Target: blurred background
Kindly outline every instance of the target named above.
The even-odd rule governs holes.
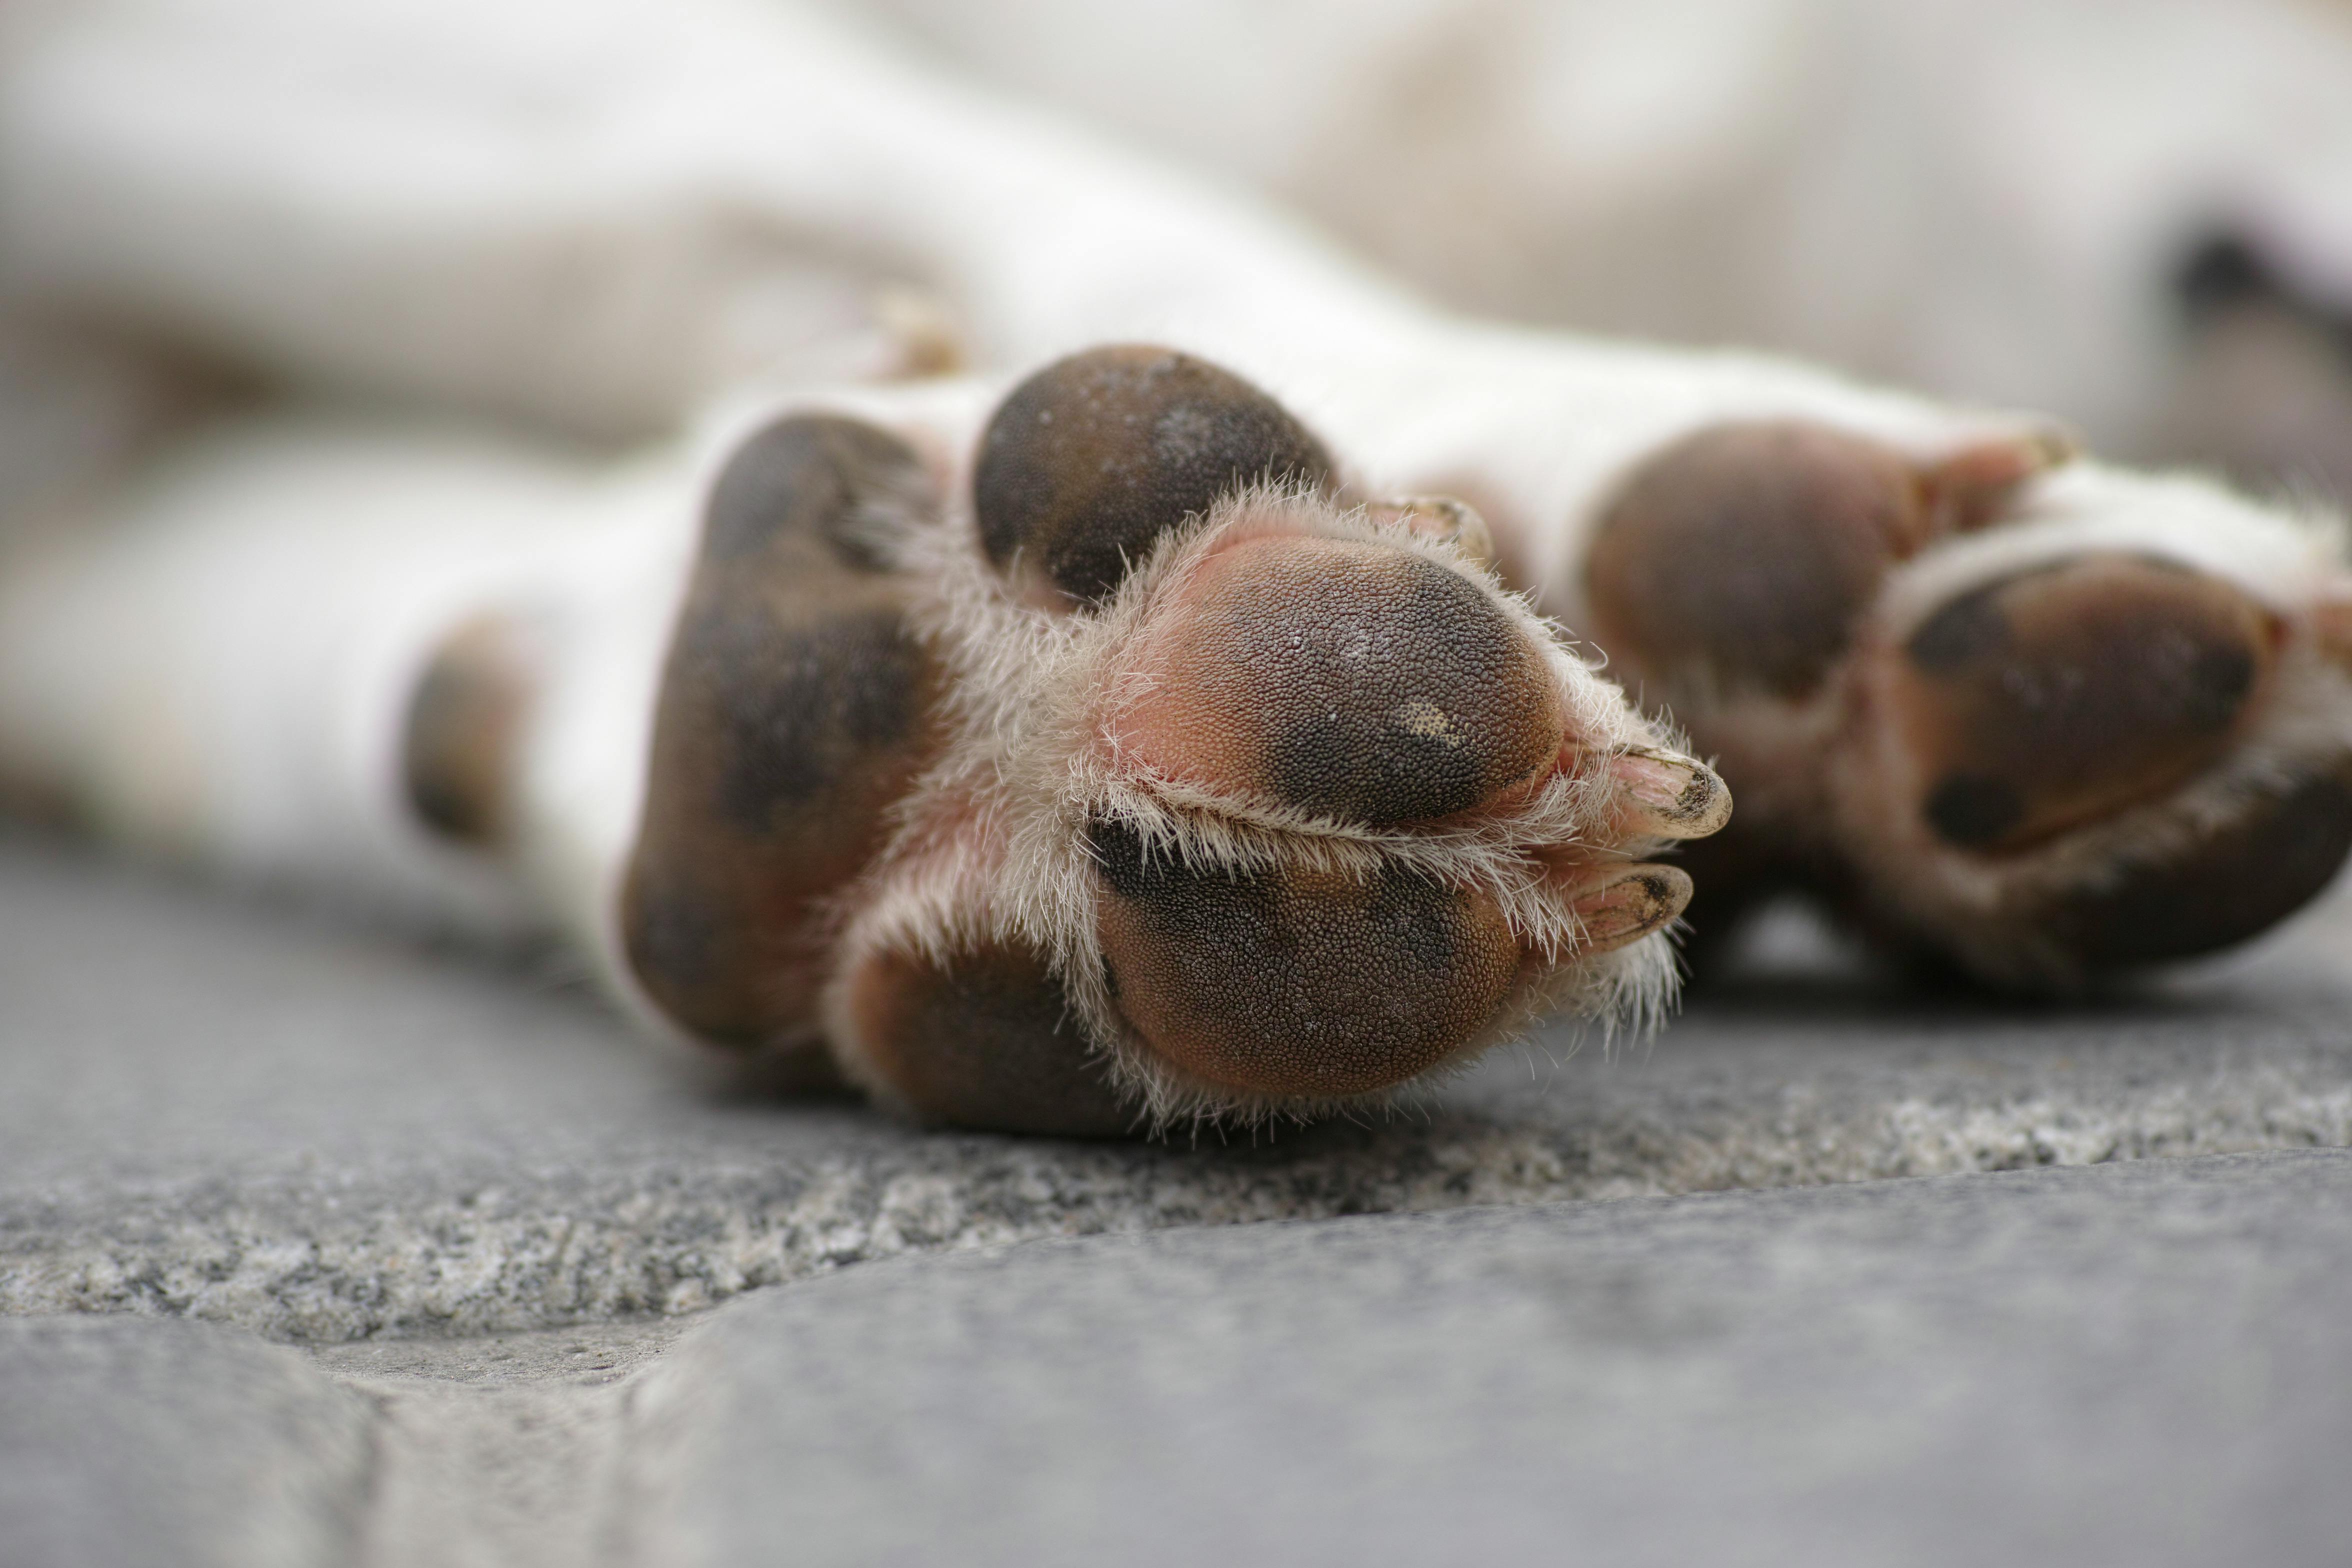
[[[2252,485],[2352,495],[2352,6],[2342,0],[877,0],[827,10],[910,82],[950,80],[1042,110],[1111,143],[1271,196],[1447,305],[1510,320],[1682,342],[1778,349],[1959,399],[2034,407],[2074,423],[2111,457],[2224,466]],[[802,212],[758,211],[761,197],[676,150],[700,137],[758,142],[762,47],[774,49],[773,96],[795,94],[791,5],[629,0],[289,4],[282,0],[17,0],[0,23],[0,510],[21,514],[121,465],[157,431],[219,399],[291,390],[438,404],[603,443],[653,437],[746,375],[875,374],[868,315],[887,248]],[[512,235],[533,225],[549,237],[523,266]]]
[[[2043,408],[2084,427],[2102,448],[2128,460],[2221,462],[2249,478],[2352,489],[2352,5],[2341,0],[1151,0],[1108,7],[1075,0],[886,0],[880,8],[939,59],[1244,180],[1309,213],[1362,250],[1456,307],[1497,317],[1681,342],[1775,348],[1952,397]]]

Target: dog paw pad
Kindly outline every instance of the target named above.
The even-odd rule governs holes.
[[[686,594],[658,695],[641,829],[624,887],[621,933],[635,974],[656,1004],[691,1032],[714,1040],[752,1043],[806,1018],[824,958],[807,928],[817,900],[855,874],[880,844],[887,808],[904,792],[935,744],[932,711],[941,681],[930,653],[906,623],[903,587],[887,571],[876,530],[892,515],[928,502],[917,454],[889,432],[832,416],[782,420],[745,442],[712,485],[699,562]]]
[[[1262,537],[1212,555],[1185,587],[1139,666],[1150,688],[1118,721],[1121,750],[1157,773],[1214,788],[1267,795],[1300,811],[1371,827],[1440,817],[1468,810],[1549,771],[1561,748],[1565,721],[1553,669],[1526,633],[1478,586],[1458,573],[1400,548],[1349,540]]]
[[[982,543],[989,560],[1002,571],[1033,574],[1071,605],[1097,605],[1109,597],[1163,534],[1244,485],[1260,480],[1318,487],[1330,484],[1334,465],[1320,443],[1279,404],[1239,377],[1190,355],[1163,348],[1124,344],[1087,351],[1051,364],[1017,386],[1000,405],[982,437],[972,490]]]
[[[1024,946],[1010,944],[935,959],[891,950],[866,957],[850,974],[845,993],[851,1027],[869,1072],[919,1119],[931,1123],[1064,1136],[1111,1136],[1129,1129],[1136,1115],[1112,1089],[1103,1064],[1090,1050],[1087,1033],[1041,956]]]
[[[516,745],[536,681],[533,653],[520,629],[499,618],[484,618],[461,626],[443,639],[412,692],[402,731],[402,775],[410,809],[423,824],[441,837],[477,848],[494,847],[507,836]]]
[[[1711,694],[1757,691],[1792,700],[1807,697],[1848,648],[1857,623],[1890,569],[1939,536],[1992,522],[2021,485],[2072,456],[2072,445],[2042,430],[1964,444],[1937,460],[1921,461],[1859,435],[1804,421],[1727,422],[1688,436],[1642,464],[1601,512],[1585,571],[1600,644],[1674,688],[1694,685]]]
[[[1433,1068],[1480,1033],[1501,1005],[1521,967],[1520,947],[1500,909],[1486,896],[1390,865],[1364,878],[1286,867],[1254,873],[1193,867],[1148,847],[1137,831],[1114,820],[1097,820],[1088,835],[1103,891],[1097,926],[1117,1008],[1152,1048],[1202,1081],[1244,1094],[1315,1099],[1349,1096],[1385,1089]]]
[[[2035,912],[2034,921],[2080,973],[2126,970],[2191,957],[2228,947],[2267,930],[2317,895],[2352,853],[2352,784],[2340,773],[2321,773],[2300,780],[2263,796],[2232,823],[2173,856],[2129,859],[2095,885],[2062,897]]]
[[[1978,587],[1938,608],[1906,639],[1895,702],[1927,785],[1921,810],[1937,836],[1953,846],[1992,853],[2024,847],[2075,825],[2163,795],[2219,762],[2260,700],[2278,639],[2271,616],[2230,584],[2144,557],[2102,553],[2072,558]]]

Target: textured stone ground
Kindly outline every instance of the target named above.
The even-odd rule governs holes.
[[[2340,1562],[2352,1405],[2352,906],[2342,900],[2253,953],[2135,997],[2059,1012],[1899,996],[1805,951],[1695,1007],[1649,1050],[1496,1063],[1410,1117],[1181,1149],[920,1134],[846,1103],[789,1102],[647,1048],[575,988],[20,841],[0,846],[0,1562],[28,1568],[148,1563],[453,1565],[1228,1561],[1449,1563],[1478,1558],[1622,1563]]]
[[[1371,1125],[1286,1130],[1254,1147],[1083,1144],[915,1132],[854,1105],[778,1101],[646,1047],[580,991],[21,843],[0,853],[0,1310],[137,1310],[239,1323],[278,1339],[334,1342],[391,1332],[481,1333],[692,1311],[749,1289],[884,1257],[1045,1237],[1243,1221],[1808,1184],[2352,1142],[2352,936],[2340,907],[2234,967],[2121,1004],[2056,1013],[1897,998],[1834,978],[1759,983],[1699,1005],[1646,1050],[1496,1060],[1418,1112]]]
[[[746,1563],[1447,1563],[1475,1562],[1970,1566],[1990,1562],[2337,1564],[2352,1522],[2343,1456],[2352,1450],[2352,1152],[2311,1151],[1611,1203],[1562,1204],[1081,1238],[884,1262],[748,1296],[692,1324],[287,1350],[219,1326],[101,1315],[0,1322],[0,1521],[20,1568],[159,1563],[688,1567]]]

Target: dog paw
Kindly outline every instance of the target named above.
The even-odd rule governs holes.
[[[1601,512],[1585,563],[1591,629],[1623,679],[1673,709],[1742,794],[1743,821],[1710,860],[1733,876],[1811,880],[1881,940],[1937,953],[1992,982],[2055,989],[2210,952],[2258,934],[2312,899],[2352,849],[2352,672],[2340,631],[2352,587],[2332,538],[2191,479],[2143,479],[2071,461],[2063,446],[2029,434],[1974,442],[1931,461],[1822,424],[1721,425],[1664,450],[1635,470]]]
[[[1688,878],[1649,856],[1722,826],[1730,805],[1722,783],[1578,659],[1557,630],[1496,582],[1477,515],[1441,498],[1361,500],[1324,443],[1255,386],[1181,353],[1124,345],[1059,361],[963,420],[896,418],[887,395],[777,422],[747,441],[719,474],[662,684],[643,823],[621,921],[636,980],[656,1006],[696,1035],[781,1042],[820,1028],[850,1077],[925,1121],[1021,1131],[1106,1133],[1192,1118],[1311,1113],[1377,1097],[1449,1068],[1556,1005],[1626,1022],[1654,1016],[1675,978],[1665,934],[1691,894]]]

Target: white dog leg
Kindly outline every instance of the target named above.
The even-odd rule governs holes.
[[[510,931],[546,919],[504,876],[442,845],[405,800],[403,731],[433,647],[455,630],[496,613],[534,637],[556,632],[662,512],[639,500],[657,480],[565,461],[509,441],[306,419],[254,422],[200,439],[91,510],[87,523],[22,552],[0,584],[0,764],[16,788],[118,838],[249,879],[282,883],[482,931]]]

